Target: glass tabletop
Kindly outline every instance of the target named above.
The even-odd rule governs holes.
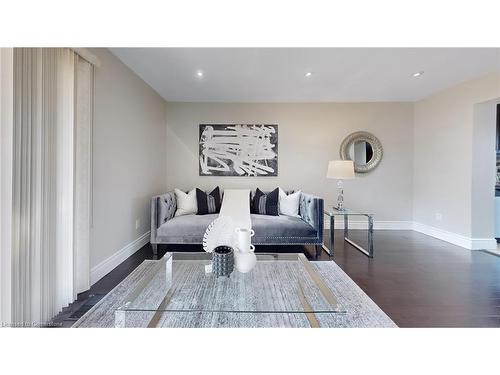
[[[135,288],[126,295],[120,307],[115,310],[115,326],[121,327],[182,326],[205,326],[215,319],[234,322],[232,326],[241,326],[242,322],[247,321],[258,325],[259,315],[266,316],[261,322],[277,319],[271,315],[283,315],[279,319],[297,320],[299,326],[316,326],[320,320],[320,314],[332,314],[345,313],[333,291],[329,288],[313,263],[309,262],[303,254],[258,254],[256,266],[249,272],[244,274],[235,269],[229,277],[217,277],[205,268],[211,264],[211,253],[166,253],[164,257],[157,261],[151,261],[146,265],[148,269]]]
[[[343,210],[340,210],[333,206],[329,206],[325,207],[324,213],[329,216],[338,215],[367,216],[372,216],[372,214],[367,212],[360,212],[352,210],[348,208],[344,208]]]

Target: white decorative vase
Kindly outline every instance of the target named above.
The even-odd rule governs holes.
[[[235,251],[234,258],[234,263],[237,270],[242,273],[247,273],[251,271],[255,266],[257,261],[256,256],[254,252],[254,246],[250,244],[250,251],[242,251],[238,249]]]

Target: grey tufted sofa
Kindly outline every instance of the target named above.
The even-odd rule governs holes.
[[[323,242],[323,199],[309,194],[302,193],[299,211],[300,217],[281,216],[272,216],[251,214],[252,226],[256,234],[252,238],[252,243],[256,245],[303,245],[308,244],[316,246],[316,256],[320,255]],[[176,209],[176,199],[173,191],[151,198],[151,242],[155,255],[159,244],[201,244],[207,227],[211,222],[217,218],[219,214],[174,216]]]

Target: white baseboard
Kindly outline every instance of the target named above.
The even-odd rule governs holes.
[[[497,249],[497,244],[495,238],[472,238],[420,223],[411,221],[382,221],[374,220],[374,230],[413,230],[430,236],[453,244],[470,250],[493,250]],[[368,229],[368,225],[367,220],[349,220],[349,229],[358,230],[364,230]],[[344,222],[342,217],[340,217],[335,219],[335,229],[344,229]],[[325,220],[325,229],[329,229],[329,220]]]
[[[374,220],[374,230],[413,230],[413,222],[409,221],[380,221]],[[352,221],[354,220],[349,220],[349,229],[358,230],[364,230],[368,229],[368,225],[367,220],[362,221],[360,220]],[[344,220],[340,217],[335,219],[335,229],[344,229]],[[329,220],[325,220],[324,224],[326,229],[330,229]]]
[[[470,250],[489,250],[497,248],[497,244],[495,238],[474,238],[468,237],[431,226],[425,224],[414,222],[413,225],[413,230],[433,237],[456,245]]]
[[[470,249],[473,250],[496,250],[497,248],[497,242],[495,238],[489,239],[485,238],[485,239],[472,238],[474,239],[471,239],[471,245]]]
[[[114,254],[97,265],[91,269],[90,277],[91,285],[95,284],[99,280],[114,269],[121,263],[149,242],[150,236],[150,231],[148,231],[132,242],[128,244]]]

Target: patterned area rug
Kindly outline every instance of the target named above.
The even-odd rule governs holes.
[[[338,314],[315,314],[315,318],[321,327],[329,328],[342,327],[397,327],[394,323],[334,262],[310,262],[337,298],[345,312]],[[188,313],[164,312],[155,316],[155,327],[237,327],[286,327],[291,328],[310,327],[310,322],[305,314],[259,314],[212,312],[197,312]],[[115,310],[123,304],[123,299],[153,268],[156,262],[146,260],[140,265],[124,280],[74,324],[73,327],[115,327]],[[127,312],[127,322],[133,322],[132,326],[145,327],[153,317],[154,312]],[[255,298],[266,298],[268,293],[256,290]],[[282,278],[276,277],[275,284],[283,283]],[[159,298],[151,293],[151,298]],[[187,292],[185,298],[191,298]]]

